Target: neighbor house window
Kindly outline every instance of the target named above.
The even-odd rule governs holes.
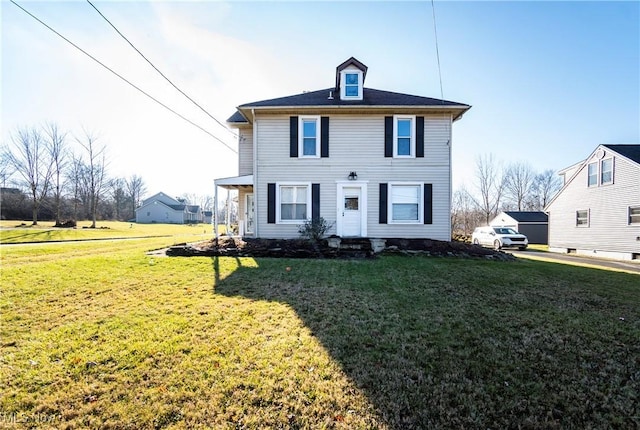
[[[576,212],[576,226],[581,227],[588,227],[589,225],[589,210],[579,210],[577,211]]]
[[[421,208],[423,203],[422,200],[423,193],[421,184],[390,184],[390,197],[389,201],[391,217],[391,222],[396,223],[418,223],[422,222],[421,217],[422,212]]]
[[[604,185],[613,183],[613,158],[610,158],[601,160],[600,179],[600,185]]]
[[[415,155],[413,149],[415,147],[414,140],[415,139],[414,126],[415,116],[396,116],[394,119],[394,157],[414,157]]]
[[[301,157],[319,157],[320,151],[320,125],[319,127],[320,117],[299,117],[299,153]]]
[[[599,163],[596,162],[588,164],[588,185],[589,187],[598,185],[598,164]]]
[[[311,204],[310,200],[311,196],[308,185],[280,185],[279,190],[279,220],[283,222],[306,221],[309,217],[309,209]]]
[[[629,224],[640,224],[640,205],[636,206],[630,206],[628,209],[628,220]]]

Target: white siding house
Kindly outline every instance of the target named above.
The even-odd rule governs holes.
[[[334,226],[328,233],[343,237],[424,238],[450,241],[451,163],[452,123],[460,118],[471,106],[462,103],[364,88],[367,67],[352,57],[336,68],[336,86],[286,97],[243,104],[228,120],[229,125],[239,130],[239,177],[215,180],[216,187],[239,190],[240,231],[242,235],[269,238],[292,238],[300,236],[297,228],[307,220],[322,217]]]
[[[136,223],[159,223],[180,224],[199,223],[203,221],[203,215],[199,206],[195,205],[188,205],[161,192],[146,199],[142,202],[141,206],[136,209]]]
[[[640,145],[600,145],[582,164],[573,170],[573,175],[566,180],[563,187],[545,209],[549,215],[549,251],[631,260],[640,258]]]

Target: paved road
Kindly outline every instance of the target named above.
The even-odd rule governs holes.
[[[591,267],[611,269],[640,275],[640,261],[622,261],[564,254],[527,250],[525,251],[509,251],[515,256],[519,258],[525,258],[537,260],[548,261],[573,265],[587,265]]]

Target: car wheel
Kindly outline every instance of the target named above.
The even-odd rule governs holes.
[[[479,245],[479,243],[478,239],[474,239],[473,242],[474,245]]]
[[[500,250],[501,248],[501,244],[499,240],[495,240],[494,243],[494,249],[496,250]]]

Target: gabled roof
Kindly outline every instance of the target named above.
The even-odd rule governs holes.
[[[640,164],[640,145],[632,144],[603,144],[602,146],[606,147],[631,160],[639,164]]]
[[[566,181],[562,188],[558,191],[547,205],[546,204],[545,210],[551,206],[555,201],[586,166],[598,151],[602,148],[606,148],[616,153],[621,156],[626,158],[631,162],[636,164],[640,167],[640,144],[601,144],[584,160],[580,163],[578,168],[574,171],[572,176]],[[561,172],[567,171],[575,166],[574,165],[564,169]]]
[[[336,68],[336,91],[339,91],[340,87],[340,72],[350,66],[354,66],[363,72],[363,83],[366,78],[366,74],[368,69],[367,66],[362,63],[353,57],[351,57]]]
[[[528,223],[543,223],[548,222],[548,216],[546,213],[539,211],[504,211],[504,213],[519,222]]]

